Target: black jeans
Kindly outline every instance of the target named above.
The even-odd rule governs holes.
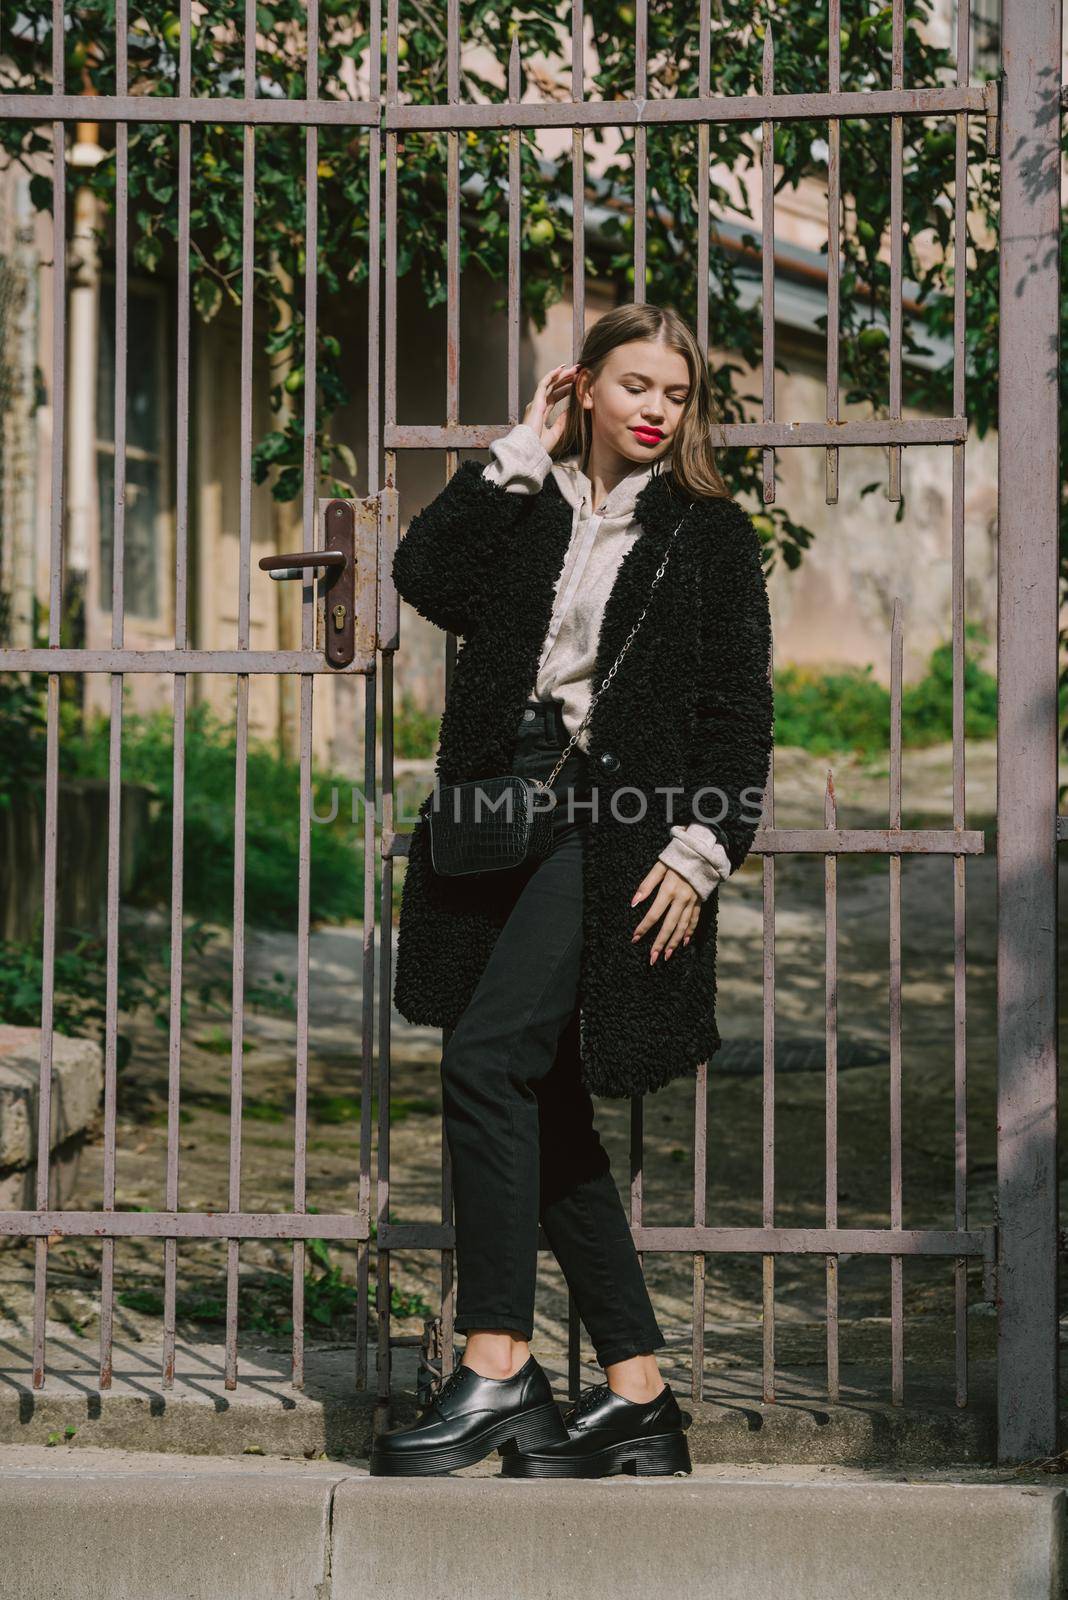
[[[552,849],[539,862],[514,869],[515,900],[470,1002],[447,1039],[442,1058],[444,1126],[452,1163],[458,1275],[456,1329],[507,1329],[529,1339],[533,1333],[539,1219],[562,1270],[602,1366],[653,1350],[666,1343],[653,1311],[625,1212],[594,1124],[592,1099],[580,1082],[578,984],[582,937],[582,861],[590,811],[576,803],[569,816],[568,793],[577,802],[591,793],[588,760],[577,745],[552,786],[560,798],[554,813]],[[512,772],[547,778],[568,738],[557,701],[530,701],[519,725]]]

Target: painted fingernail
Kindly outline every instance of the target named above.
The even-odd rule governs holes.
[[[665,961],[670,960],[673,951],[669,949],[665,953]]]
[[[655,964],[656,961],[659,954],[659,951],[654,950],[650,958],[650,964]]]

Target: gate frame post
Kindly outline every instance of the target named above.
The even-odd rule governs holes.
[[[1055,1454],[1058,1450],[1057,931],[1057,730],[1059,479],[1060,108],[1062,0],[1004,0],[1000,109],[1001,205],[999,295],[997,906],[997,1423],[999,1463]]]

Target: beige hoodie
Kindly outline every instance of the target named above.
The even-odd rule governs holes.
[[[550,469],[573,513],[572,535],[557,585],[551,619],[542,650],[534,692],[536,699],[561,699],[563,720],[570,735],[580,725],[593,693],[592,677],[603,612],[623,556],[639,533],[633,513],[638,494],[649,480],[653,464],[636,466],[614,488],[595,512],[590,481],[575,458],[553,462],[535,430],[522,422],[489,446],[492,461],[483,469],[486,478],[513,493],[538,494]],[[702,899],[732,870],[726,850],[714,831],[703,824],[672,825],[671,838],[658,858],[689,881]],[[588,742],[585,730],[578,741],[585,750]]]

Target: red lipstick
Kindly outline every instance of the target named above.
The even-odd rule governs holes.
[[[650,427],[635,427],[631,430],[641,442],[653,443],[660,442],[664,436],[660,430]]]

